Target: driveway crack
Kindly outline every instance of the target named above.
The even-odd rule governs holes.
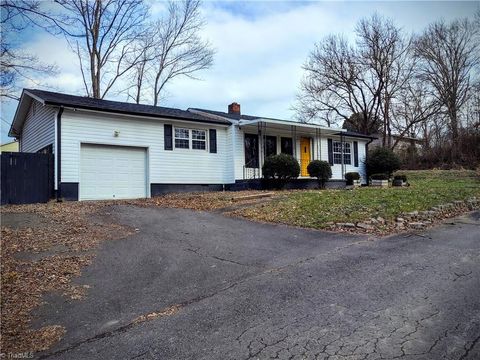
[[[192,252],[199,256],[203,258],[211,258],[219,261],[226,262],[238,265],[245,266],[252,266],[254,265],[246,264],[242,263],[237,261],[221,257],[215,255],[211,255],[205,254],[199,251],[199,248],[187,248],[183,250],[187,251]]]

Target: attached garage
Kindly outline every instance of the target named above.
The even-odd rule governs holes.
[[[147,197],[147,157],[145,148],[88,144],[81,144],[81,151],[79,193],[79,200],[94,200],[127,199],[143,198]]]

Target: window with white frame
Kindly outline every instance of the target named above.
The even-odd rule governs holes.
[[[334,141],[333,144],[333,158],[334,164],[342,164],[342,142],[338,141]],[[350,165],[351,163],[351,143],[347,142],[343,142],[343,158],[344,156],[343,164]]]
[[[183,128],[177,128],[176,126],[175,131],[175,148],[185,149],[189,149],[189,129]]]
[[[192,135],[192,149],[199,150],[206,150],[206,131],[204,130],[199,130],[193,129],[192,131],[191,129]]]
[[[207,144],[206,146],[207,139],[206,130],[194,129],[183,128],[175,127],[175,149],[180,149],[207,150]]]

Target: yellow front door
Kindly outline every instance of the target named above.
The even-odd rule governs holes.
[[[301,153],[300,158],[301,172],[301,176],[309,176],[307,169],[308,164],[309,164],[311,159],[310,156],[311,147],[310,142],[310,138],[303,138],[303,136],[300,140],[300,147]]]

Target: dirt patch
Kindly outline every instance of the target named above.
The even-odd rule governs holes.
[[[103,220],[101,224],[89,220],[96,212],[101,212],[108,203],[53,203],[2,207],[2,225],[1,229],[2,245],[1,252],[2,294],[1,303],[2,331],[1,344],[2,352],[12,354],[45,350],[61,339],[65,330],[60,324],[31,330],[32,310],[42,304],[44,293],[55,291],[70,299],[75,300],[83,298],[88,290],[88,286],[71,284],[72,279],[80,275],[82,268],[90,264],[95,255],[94,250],[100,242],[124,237],[132,233],[132,229]]]
[[[1,225],[14,229],[37,228],[45,228],[49,226],[49,222],[46,218],[41,215],[37,213],[22,213],[24,212],[14,213],[15,212],[9,213],[1,213]]]

